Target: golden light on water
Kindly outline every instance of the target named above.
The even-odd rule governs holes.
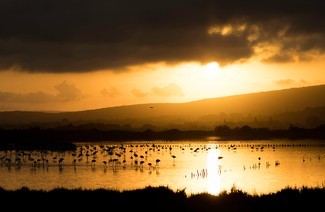
[[[218,195],[221,191],[221,181],[220,177],[219,172],[221,165],[220,161],[218,158],[220,155],[220,151],[216,149],[210,149],[207,159],[207,169],[208,177],[207,175],[208,181],[208,187],[207,189],[208,193],[215,195]]]

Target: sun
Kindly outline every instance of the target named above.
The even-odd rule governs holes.
[[[216,62],[211,62],[203,66],[203,71],[207,76],[212,77],[216,75],[216,74],[220,72],[220,68],[218,63]]]

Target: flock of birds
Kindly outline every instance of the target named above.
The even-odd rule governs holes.
[[[189,144],[174,144],[170,143],[166,144],[161,143],[157,144],[153,143],[137,144],[128,144],[118,144],[114,145],[110,144],[79,144],[75,151],[66,151],[62,152],[56,151],[34,151],[14,150],[0,151],[0,166],[5,166],[9,168],[13,167],[20,168],[23,166],[29,166],[33,169],[42,168],[40,167],[47,168],[51,166],[57,166],[62,170],[64,166],[71,166],[75,169],[79,166],[89,166],[93,168],[100,166],[104,168],[104,170],[109,169],[116,171],[123,169],[130,169],[130,168],[143,171],[146,167],[149,170],[157,170],[161,161],[158,157],[161,152],[163,154],[168,153],[171,161],[175,164],[176,158],[175,152],[184,151],[188,149],[193,153],[197,153],[200,151],[207,151],[213,148],[225,148],[231,151],[235,151],[240,147],[251,148],[251,151],[264,151],[264,148],[271,148],[274,152],[276,147],[284,145],[268,144],[259,145],[239,144],[219,144],[212,146],[204,144],[193,145]],[[203,169],[190,174],[193,176],[200,176],[204,177],[208,175],[207,170]],[[260,167],[261,157],[258,157],[258,162],[249,168],[256,169]],[[274,165],[279,166],[281,162],[275,161]],[[221,160],[224,156],[218,156],[217,160]],[[267,160],[266,167],[272,165]],[[169,157],[163,156],[164,160]],[[243,167],[244,171],[246,168],[244,165]],[[306,161],[304,157],[302,161]]]
[[[57,166],[62,169],[65,166],[72,166],[75,168],[79,166],[89,166],[94,168],[101,163],[104,169],[110,168],[114,171],[116,171],[120,168],[135,167],[133,168],[143,170],[146,162],[149,170],[159,168],[160,159],[158,158],[152,160],[152,157],[148,161],[148,157],[153,155],[152,152],[169,151],[174,162],[175,162],[176,156],[172,154],[173,147],[169,146],[168,148],[164,145],[148,144],[112,145],[106,145],[102,144],[100,145],[86,144],[84,145],[78,145],[75,151],[66,151],[62,152],[58,151],[36,151],[14,150],[8,150],[0,152],[0,165],[5,166],[9,168],[14,167],[19,168],[27,165],[34,169],[42,167],[47,168],[51,166]]]

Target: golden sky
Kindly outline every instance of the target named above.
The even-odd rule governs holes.
[[[325,68],[324,51],[325,47],[323,2],[317,1],[277,1],[277,0],[259,3],[255,1],[211,1],[164,1],[132,0],[116,1],[41,1],[32,0],[28,1],[0,1],[0,110],[25,110],[72,111],[144,103],[175,102],[186,102],[201,99],[246,93],[323,84],[325,80],[323,72]]]

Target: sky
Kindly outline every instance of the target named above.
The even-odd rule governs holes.
[[[275,0],[271,1],[211,0],[117,0],[46,0],[1,0],[0,8],[0,111],[26,110],[49,111],[73,111],[147,103],[178,103],[218,97],[248,93],[325,84],[325,53],[325,2],[317,0]]]

